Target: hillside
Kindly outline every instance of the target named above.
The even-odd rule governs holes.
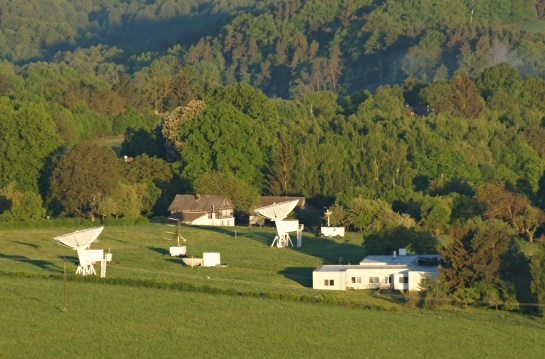
[[[415,356],[523,358],[539,356],[545,325],[541,319],[483,309],[462,309],[443,303],[440,310],[424,310],[407,307],[400,298],[370,291],[332,293],[308,288],[310,273],[316,263],[338,260],[340,254],[348,261],[361,257],[352,249],[357,236],[341,242],[323,240],[306,232],[301,250],[270,248],[269,243],[275,233],[270,229],[225,229],[183,228],[189,255],[199,256],[203,251],[219,250],[227,268],[191,268],[181,265],[181,259],[168,256],[169,241],[163,239],[164,224],[132,227],[106,227],[94,248],[108,248],[113,254],[113,261],[108,267],[106,279],[74,277],[74,252],[54,242],[51,237],[72,230],[68,228],[1,231],[0,236],[3,246],[0,280],[3,289],[0,293],[1,322],[0,354],[6,357],[113,356],[120,358],[139,356],[177,357],[181,354],[211,357],[328,357],[338,355],[357,357],[363,353],[372,357]],[[68,274],[66,312],[64,312],[63,258],[67,259]],[[415,345],[399,345],[400,336],[406,341]]]
[[[216,194],[230,197],[238,219],[246,218],[259,203],[259,196],[304,196],[308,206],[293,215],[309,230],[317,231],[326,220],[358,238],[348,246],[355,252],[385,254],[404,246],[411,252],[443,252],[444,277],[426,292],[455,299],[501,303],[502,309],[538,310],[545,301],[545,247],[539,243],[545,241],[545,59],[545,37],[536,28],[545,16],[545,0],[470,1],[454,0],[369,1],[365,0],[238,1],[52,0],[47,2],[2,0],[0,10],[0,228],[48,227],[53,223],[95,223],[132,226],[169,215],[168,206],[177,194]],[[288,275],[297,278],[319,263],[315,259],[280,276],[272,268],[265,278],[290,286]],[[440,248],[437,244],[440,237],[449,237],[448,245]]]
[[[540,36],[524,30],[523,24],[542,19],[545,11],[542,0],[516,0],[467,2],[460,0],[439,1],[435,0],[389,1],[299,1],[288,3],[273,1],[190,1],[170,0],[151,2],[141,0],[121,1],[69,2],[62,0],[21,2],[4,0],[0,33],[0,52],[3,58],[17,65],[45,61],[91,73],[112,84],[125,72],[137,78],[156,59],[168,71],[173,59],[222,85],[236,81],[248,83],[272,97],[297,98],[314,91],[331,90],[346,95],[365,89],[372,90],[384,84],[400,84],[409,79],[416,79],[425,83],[450,78],[458,69],[475,76],[487,68],[501,62],[508,62],[526,74],[543,75],[543,61],[538,55],[544,41]]]

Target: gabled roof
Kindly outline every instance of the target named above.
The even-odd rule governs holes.
[[[259,203],[258,207],[264,207],[270,205],[288,201],[295,200],[299,200],[298,205],[297,203],[296,208],[300,208],[305,206],[305,197],[283,196],[261,196],[259,199]]]
[[[169,207],[167,211],[174,212],[209,212],[230,209],[234,209],[234,206],[229,198],[223,195],[186,195],[180,194],[175,196],[174,200]]]

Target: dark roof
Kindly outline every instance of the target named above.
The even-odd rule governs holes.
[[[228,209],[234,209],[233,204],[227,196],[219,195],[182,195],[180,194],[175,196],[174,200],[169,207],[167,211],[174,212],[209,212]]]
[[[299,200],[298,204],[297,204],[296,208],[301,208],[305,206],[305,197],[282,196],[281,196],[261,196],[259,200],[259,206],[257,207],[262,207],[270,205],[287,201],[295,200],[295,199]]]

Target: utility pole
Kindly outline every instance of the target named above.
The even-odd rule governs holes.
[[[64,267],[64,301],[63,312],[67,312],[67,286],[66,281],[67,283],[66,266],[66,261],[65,257],[63,257]]]

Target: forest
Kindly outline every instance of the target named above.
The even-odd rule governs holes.
[[[499,300],[506,309],[516,309],[518,302],[545,304],[545,144],[545,22],[545,0],[386,0],[202,1],[90,0],[0,1],[0,225],[49,218],[83,218],[104,223],[126,222],[163,215],[176,193],[203,193],[228,194],[239,212],[249,212],[260,195],[305,195],[310,208],[298,214],[309,229],[321,225],[325,208],[332,210],[331,224],[362,233],[367,253],[385,253],[404,245],[411,251],[434,251],[441,235],[453,239],[443,250],[442,284],[432,283],[425,293],[447,292],[466,304],[477,299]],[[100,144],[101,138],[123,137],[119,152]]]

